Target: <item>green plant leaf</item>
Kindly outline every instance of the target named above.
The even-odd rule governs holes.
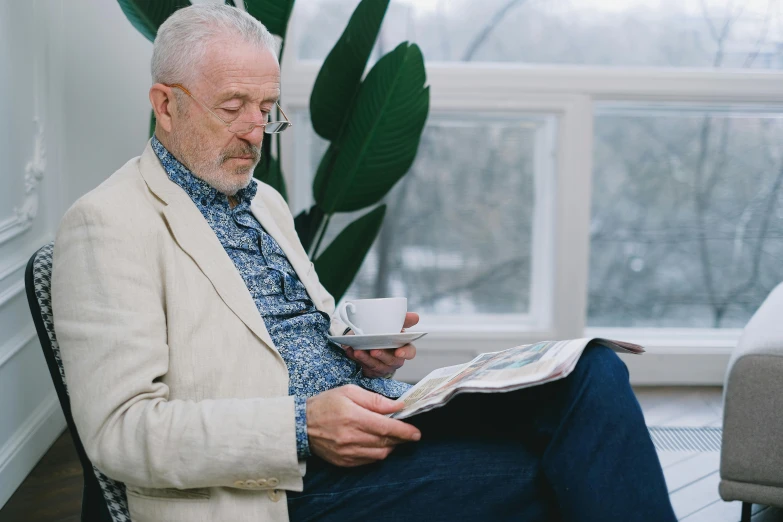
[[[294,219],[296,232],[305,250],[309,252],[317,233],[323,222],[325,215],[321,209],[314,205],[308,210],[304,210]]]
[[[247,12],[263,23],[271,33],[279,36],[285,39],[288,24],[295,0],[245,0],[245,7]]]
[[[315,261],[315,268],[321,282],[334,298],[336,302],[340,301],[358,272],[368,252],[375,240],[380,230],[386,211],[386,205],[381,205],[356,220],[347,226],[323,252]]]
[[[429,88],[425,87],[426,73],[422,54],[418,46],[405,42],[379,60],[362,83],[348,124],[338,141],[334,142],[319,165],[313,187],[315,202],[327,213],[355,211],[378,202],[409,169],[415,158],[429,109]]]
[[[316,133],[325,139],[334,140],[338,138],[340,131],[347,119],[355,96],[359,88],[363,74],[389,4],[389,0],[363,0],[356,8],[344,32],[326,58],[315,81],[310,100],[310,110],[313,127]]]
[[[253,177],[273,187],[287,200],[287,191],[284,177],[279,160],[272,155],[272,148],[271,143],[272,139],[272,135],[265,135],[262,144],[262,149],[261,158],[253,173]]]
[[[118,0],[119,5],[130,22],[144,36],[150,41],[154,41],[158,29],[165,20],[178,9],[191,5],[190,0]]]

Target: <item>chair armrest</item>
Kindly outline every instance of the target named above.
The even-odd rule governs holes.
[[[783,283],[775,287],[752,317],[744,329],[730,360],[726,376],[728,385],[728,377],[734,364],[741,358],[752,354],[778,356],[783,357]]]
[[[749,321],[732,355],[725,378],[724,400],[723,438],[720,473],[722,479],[721,496],[726,500],[743,500],[779,504],[783,498],[740,498],[729,483],[762,485],[783,489],[783,379],[783,283],[774,289]]]

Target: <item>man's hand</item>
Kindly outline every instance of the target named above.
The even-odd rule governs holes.
[[[420,439],[422,433],[415,427],[402,421],[388,418],[384,415],[401,410],[403,405],[402,401],[395,401],[353,385],[347,385],[321,393],[307,400],[307,429],[311,453],[337,466],[356,466],[384,459],[388,456],[397,444]]]
[[[349,358],[359,363],[363,370],[364,375],[371,378],[387,376],[403,366],[405,360],[412,360],[416,354],[416,349],[414,345],[410,344],[394,349],[356,350],[347,345],[343,345],[344,350]],[[407,312],[402,331],[417,324],[420,318],[417,313]]]

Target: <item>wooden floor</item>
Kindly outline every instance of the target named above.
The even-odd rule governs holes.
[[[81,470],[68,433],[61,436],[0,512],[0,522],[78,522],[81,494]],[[679,520],[687,522],[739,522],[741,504],[721,502],[717,490],[719,479],[719,452],[660,452],[659,456],[663,467],[672,503]],[[720,388],[640,388],[637,392],[648,426],[671,427],[719,427],[721,423],[722,407]],[[753,522],[783,522],[783,510],[754,506]]]
[[[678,519],[685,522],[739,522],[741,513],[741,502],[726,503],[721,500],[718,493],[719,473],[719,452],[658,452],[663,467],[671,501]],[[722,416],[722,388],[710,388],[641,388],[636,391],[648,426],[667,427],[720,427]],[[753,505],[753,522],[783,522],[783,510]]]
[[[53,445],[14,494],[0,511],[0,522],[79,522],[82,486],[82,470],[70,437],[66,431]]]

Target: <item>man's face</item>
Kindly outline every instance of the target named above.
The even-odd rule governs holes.
[[[238,40],[220,39],[211,43],[193,83],[186,86],[196,98],[207,106],[225,122],[240,121],[254,122],[260,124],[266,122],[280,94],[280,70],[275,56],[270,52]],[[232,195],[249,184],[255,167],[260,159],[264,127],[257,127],[245,134],[234,134],[217,118],[194,100],[178,91],[177,108],[173,115],[170,137],[174,155],[196,175],[224,194]]]

